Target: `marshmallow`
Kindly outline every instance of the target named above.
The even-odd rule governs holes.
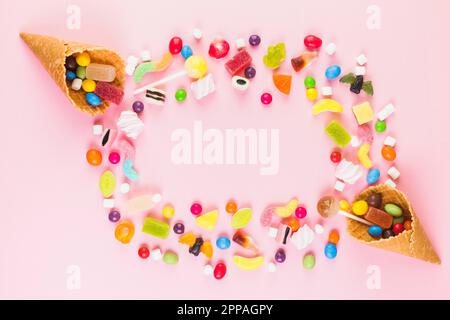
[[[150,256],[153,261],[157,261],[161,260],[163,255],[162,254],[161,250],[159,248],[155,248],[157,249],[151,250]]]
[[[194,28],[192,34],[195,39],[199,40],[202,38],[202,34],[203,35],[201,30],[197,28]]]
[[[137,57],[130,55],[132,56],[128,56],[126,61],[128,65],[132,65],[137,66],[138,62],[139,64],[139,59]]]
[[[71,88],[76,91],[77,91],[81,89],[82,84],[82,80],[78,78],[76,78],[72,81]]]
[[[324,232],[324,227],[322,225],[318,224],[317,223],[314,227],[314,230],[316,234],[323,234]]]
[[[396,188],[396,184],[393,180],[389,179],[388,178],[385,182],[385,186],[386,185],[392,188]]]
[[[329,43],[326,48],[326,53],[331,56],[332,55],[336,52],[337,47],[335,43]]]
[[[333,92],[332,87],[326,86],[324,87],[322,87],[321,91],[322,95],[326,97],[331,96],[332,96]]]
[[[276,272],[277,268],[276,264],[273,262],[269,262],[267,266],[269,272],[273,273]]]
[[[141,59],[144,63],[145,62],[151,61],[151,56],[150,51],[146,50],[145,50],[141,52]]]
[[[384,141],[384,145],[385,145],[389,146],[394,147],[396,143],[396,139],[390,136],[387,136]]]
[[[355,147],[359,147],[361,143],[358,137],[356,136],[351,136],[351,140],[350,142],[351,146],[357,148]]]
[[[103,125],[99,124],[94,124],[92,128],[93,130],[93,135],[97,136],[102,135],[103,131]]]
[[[205,276],[209,276],[213,274],[213,272],[214,268],[210,264],[206,264],[203,268],[203,272]]]
[[[109,208],[109,209],[114,207],[115,201],[114,203],[114,199],[110,198],[109,199],[105,199],[103,200],[103,204],[104,208]]]
[[[400,173],[396,167],[392,166],[387,172],[390,177],[394,180],[398,179],[400,175]]]
[[[134,72],[136,68],[136,65],[127,64],[125,70],[126,74],[129,76],[133,76]]]
[[[153,195],[152,198],[152,202],[156,203],[160,203],[162,199],[162,198],[161,194],[157,193]]]
[[[362,75],[363,77],[366,73],[366,68],[363,66],[356,66],[354,70],[355,75],[357,76]]]
[[[335,184],[334,189],[341,192],[343,191],[345,187],[345,183],[341,181],[337,180]]]
[[[391,103],[387,104],[382,110],[378,112],[377,116],[379,120],[383,121],[389,117],[395,110],[395,106]]]
[[[367,57],[363,54],[359,55],[356,59],[357,63],[361,66],[365,65],[368,61]]]
[[[273,227],[270,227],[268,232],[268,236],[271,238],[275,238],[277,237],[278,229]]]
[[[236,44],[236,48],[239,49],[245,48],[246,44],[246,43],[245,39],[241,38],[237,38],[239,39],[236,39],[235,44]]]
[[[120,192],[123,194],[127,194],[130,190],[130,185],[127,183],[122,183],[120,186]]]

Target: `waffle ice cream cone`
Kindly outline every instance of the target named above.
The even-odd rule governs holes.
[[[86,101],[84,92],[80,91],[76,91],[69,88],[66,81],[66,74],[65,61],[66,57],[82,52],[87,51],[91,57],[91,61],[98,63],[113,65],[116,69],[116,79],[111,83],[123,89],[125,80],[125,64],[121,57],[114,51],[98,46],[62,40],[48,36],[25,33],[20,33],[21,37],[30,48],[53,79],[74,106],[78,109],[92,115],[103,114],[110,102],[104,101],[97,107],[93,108]]]
[[[376,185],[368,188],[355,197],[355,201],[365,199],[370,193],[381,193],[383,206],[387,203],[392,203],[396,204],[402,208],[405,216],[410,218],[411,222],[411,230],[406,230],[395,236],[385,239],[374,239],[368,233],[366,225],[351,219],[347,219],[347,232],[354,238],[365,244],[378,248],[394,252],[436,264],[440,264],[441,262],[439,257],[434,250],[433,247],[421,225],[418,218],[406,196],[398,190],[385,185]]]

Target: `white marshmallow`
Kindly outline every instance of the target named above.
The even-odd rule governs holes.
[[[114,208],[114,206],[115,202],[113,198],[108,198],[110,199],[105,199],[103,200],[103,204],[104,208]]]
[[[321,92],[323,96],[328,97],[333,95],[333,92],[332,87],[328,86],[324,86],[326,87],[322,87]]]
[[[337,180],[335,184],[334,189],[341,192],[343,191],[345,187],[345,183],[341,181]]]
[[[162,254],[161,250],[159,248],[155,248],[157,249],[151,250],[150,256],[153,261],[157,261],[161,260],[163,255]]]
[[[314,226],[314,230],[316,234],[323,234],[324,232],[324,228],[321,224],[317,224]]]
[[[351,136],[351,140],[350,143],[352,147],[356,147],[355,148],[360,146],[361,144],[361,143],[358,137],[356,136]]]
[[[392,166],[387,172],[390,177],[394,180],[398,179],[400,175],[400,173],[396,167]]]
[[[271,238],[276,238],[278,233],[278,228],[270,227],[268,231],[268,236]]]
[[[141,59],[144,63],[145,62],[151,61],[151,56],[150,51],[146,50],[145,50],[141,52]]]
[[[326,53],[331,56],[332,55],[336,52],[337,47],[335,43],[329,43],[326,48]]]
[[[82,84],[82,80],[78,78],[76,78],[72,81],[71,88],[76,91],[77,91],[81,89]]]
[[[391,103],[390,103],[384,107],[381,111],[379,111],[377,115],[378,119],[382,121],[389,117],[395,110],[395,106]]]
[[[205,276],[209,276],[213,274],[213,272],[214,268],[210,264],[206,264],[203,268],[203,272]]]
[[[357,63],[362,66],[366,64],[368,61],[367,57],[363,54],[359,55],[356,59]]]
[[[160,203],[162,199],[162,198],[161,194],[157,193],[153,195],[152,198],[152,202],[156,203]]]
[[[245,48],[246,44],[246,43],[245,39],[241,38],[237,38],[239,39],[236,39],[235,44],[236,44],[236,48],[239,49]]]
[[[354,70],[355,75],[357,76],[362,75],[363,77],[366,73],[366,68],[363,66],[356,66]]]
[[[99,124],[94,124],[92,128],[93,130],[93,135],[97,136],[102,135],[103,131],[103,125]]]
[[[276,272],[277,268],[276,264],[273,262],[269,262],[267,266],[269,272],[273,273]]]
[[[384,145],[385,145],[389,146],[394,147],[396,143],[396,139],[390,136],[387,136],[384,141]]]
[[[136,57],[132,55],[130,56],[128,56],[126,62],[127,60],[127,65],[137,66],[138,62],[139,64],[139,59]]]
[[[203,35],[201,30],[197,28],[194,28],[192,34],[195,39],[199,40],[201,39]]]
[[[392,188],[396,188],[396,184],[393,180],[389,179],[388,178],[385,182],[385,186],[386,185]]]
[[[128,64],[127,63],[125,70],[126,74],[129,76],[133,76],[134,72],[136,68],[136,65]]]
[[[127,183],[122,183],[120,186],[120,192],[123,194],[127,194],[130,190],[130,185]]]

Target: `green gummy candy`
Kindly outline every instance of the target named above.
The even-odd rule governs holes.
[[[340,123],[335,120],[333,120],[325,127],[325,131],[328,135],[339,147],[343,148],[351,141],[351,137],[350,135]]]
[[[140,82],[146,73],[153,71],[155,68],[155,63],[150,61],[150,62],[141,63],[135,70],[134,74],[134,78],[135,82]]]
[[[143,227],[142,228],[142,232],[149,234],[162,239],[166,239],[167,238],[169,234],[170,228],[169,224],[168,224],[164,222],[153,218],[147,217],[144,221]]]
[[[303,259],[303,267],[308,270],[313,269],[315,265],[315,256],[310,254],[306,255],[305,255]]]
[[[177,264],[179,259],[177,254],[173,252],[166,252],[165,254],[164,252],[163,259],[164,263],[171,265]]]

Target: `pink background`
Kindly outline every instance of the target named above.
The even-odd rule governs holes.
[[[448,76],[444,71],[450,70],[448,37],[450,1],[274,1],[261,5],[261,1],[227,1],[222,3],[181,1],[10,1],[0,0],[2,81],[2,137],[0,192],[2,201],[0,243],[0,298],[90,298],[295,299],[328,298],[337,299],[450,298],[450,270],[449,266],[450,224],[448,193],[449,170],[446,162],[450,156],[448,141]],[[116,49],[125,57],[149,48],[155,57],[163,53],[171,36],[179,35],[199,53],[206,54],[209,42],[214,36],[224,36],[234,46],[234,39],[257,33],[263,38],[260,48],[251,49],[258,75],[243,96],[232,89],[221,61],[208,61],[218,87],[216,94],[198,103],[191,95],[182,106],[174,101],[173,94],[178,86],[188,85],[189,79],[180,79],[166,86],[170,98],[164,107],[147,106],[145,113],[145,132],[137,142],[137,167],[142,177],[140,186],[158,189],[176,208],[176,219],[183,220],[188,228],[214,241],[221,232],[230,232],[229,218],[223,209],[227,199],[233,196],[240,205],[251,204],[256,215],[248,229],[269,260],[278,246],[259,225],[258,215],[271,202],[284,202],[296,195],[309,209],[308,223],[313,224],[320,220],[314,209],[317,199],[332,187],[334,169],[327,158],[333,145],[322,132],[327,116],[312,117],[302,82],[306,72],[294,75],[291,97],[283,97],[273,87],[269,70],[262,65],[262,57],[268,45],[285,40],[288,59],[301,51],[304,34],[313,33],[337,44],[338,52],[332,59],[322,52],[320,60],[307,71],[316,77],[319,87],[325,83],[323,73],[327,65],[338,63],[348,72],[355,66],[354,58],[364,51],[368,57],[368,77],[374,82],[375,94],[372,103],[376,111],[392,100],[399,110],[388,121],[388,132],[398,140],[396,165],[402,174],[399,186],[410,198],[442,261],[441,267],[360,245],[344,234],[344,220],[338,217],[322,222],[328,231],[336,226],[341,232],[338,259],[329,262],[322,253],[326,235],[319,237],[311,248],[317,256],[316,269],[306,272],[301,266],[302,252],[287,246],[287,260],[273,275],[265,267],[253,272],[238,271],[231,263],[232,253],[241,251],[236,247],[215,254],[214,263],[221,258],[228,262],[228,275],[219,282],[202,274],[203,258],[189,255],[186,247],[177,245],[174,234],[165,243],[138,232],[130,246],[121,245],[113,238],[114,225],[108,221],[97,184],[100,171],[86,165],[84,153],[92,141],[90,117],[73,109],[17,34],[21,31],[49,34],[63,38],[99,44]],[[260,176],[255,166],[174,166],[170,160],[170,133],[177,128],[192,128],[194,120],[202,120],[205,128],[280,128],[280,171],[276,176]],[[201,200],[205,206],[218,207],[222,212],[217,230],[209,234],[196,228],[188,209],[193,200]],[[137,247],[143,243],[179,252],[180,262],[176,267],[138,259]],[[349,107],[357,101],[344,86],[334,83],[335,96],[346,108],[344,116],[350,129],[356,129]],[[81,6],[81,30],[66,29],[66,6],[72,3]],[[66,267],[77,264],[81,270],[81,289],[66,289]],[[366,9],[373,3],[381,8],[381,30],[368,30]],[[377,264],[381,271],[381,290],[368,290],[366,268]],[[258,96],[265,90],[272,92],[275,100],[267,110],[261,107]],[[202,29],[205,37],[197,44],[190,35],[194,26]],[[365,185],[361,183],[343,193],[349,198]],[[373,160],[384,169],[385,165],[378,152],[372,152]],[[181,68],[183,59],[177,58],[170,71]],[[132,100],[129,89],[123,108],[130,107]],[[287,59],[279,71],[292,72]],[[379,150],[384,135],[376,137],[375,150]],[[134,220],[140,229],[140,215]]]

